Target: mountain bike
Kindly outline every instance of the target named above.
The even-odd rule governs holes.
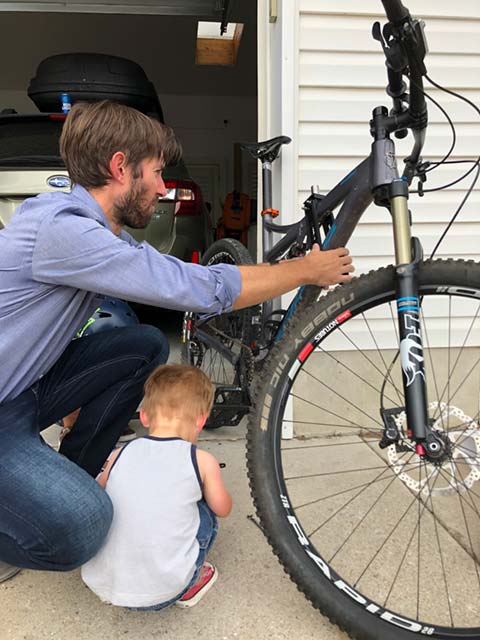
[[[313,192],[304,205],[305,215],[297,224],[282,227],[275,223],[271,200],[271,165],[288,139],[283,137],[244,147],[263,162],[263,259],[272,262],[304,254],[317,241],[324,250],[346,245],[366,207],[373,201],[391,212],[396,264],[375,270],[329,292],[310,286],[301,289],[286,312],[278,309],[274,302],[205,320],[186,313],[182,342],[186,361],[204,368],[218,385],[211,426],[237,424],[250,409],[247,431],[247,466],[252,495],[264,534],[289,575],[314,606],[356,639],[408,640],[419,637],[480,640],[480,265],[472,261],[424,259],[420,240],[411,236],[411,214],[408,207],[409,188],[414,178],[424,179],[430,168],[421,157],[428,121],[423,79],[428,77],[424,61],[427,50],[423,21],[413,18],[400,0],[382,0],[388,20],[382,31],[377,22],[372,32],[385,51],[392,108],[375,107],[370,124],[373,140],[371,153],[326,195]],[[204,257],[205,264],[250,262],[247,251],[233,240],[221,240]],[[392,134],[402,137],[411,130],[415,144],[399,176]],[[478,179],[480,158],[471,163]],[[283,235],[277,243],[272,240],[274,231]]]

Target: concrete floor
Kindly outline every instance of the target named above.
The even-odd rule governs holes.
[[[313,608],[286,575],[254,520],[254,511],[249,491],[245,466],[245,424],[236,427],[204,432],[201,436],[200,446],[212,452],[220,462],[227,463],[223,473],[234,500],[234,509],[229,517],[220,521],[219,535],[209,558],[219,569],[219,581],[199,604],[190,610],[183,610],[173,607],[161,612],[135,612],[103,604],[82,582],[78,571],[65,574],[24,571],[0,586],[1,619],[0,640],[115,640],[119,638],[146,640],[161,638],[180,640],[195,637],[208,640],[277,640],[291,638],[295,640],[346,640],[347,636],[333,626]],[[343,523],[334,522],[331,529],[322,529],[322,549],[342,538],[342,531],[356,521],[354,513],[342,512]],[[172,348],[170,361],[179,361],[179,317],[170,316],[163,327],[169,337]],[[471,594],[461,585],[454,585],[455,593],[459,595],[468,620],[477,615]],[[380,568],[376,566],[371,579],[375,581],[374,593],[383,574],[379,568],[391,573],[387,544]],[[293,487],[291,497],[299,490],[303,500],[315,486],[310,475],[308,481]],[[399,482],[398,491],[391,500],[397,507],[406,499],[411,500],[411,494]],[[313,446],[311,458],[304,446],[300,462],[308,469],[319,461]],[[432,562],[428,576],[431,585],[444,585]],[[46,434],[52,445],[58,438],[58,427],[52,426]],[[354,568],[353,556],[348,556],[348,566],[342,566],[346,579]],[[295,453],[286,459],[294,472],[298,472]],[[389,521],[396,509],[387,508],[381,516]],[[452,530],[445,544],[459,540],[458,535]],[[372,468],[378,465],[378,452],[370,452],[373,457]],[[430,597],[433,588],[426,593],[426,605],[431,606]],[[408,557],[405,561],[407,577],[417,575],[408,570]],[[371,535],[361,549],[367,554]],[[335,465],[335,448],[331,448],[330,455]],[[447,557],[457,558],[452,547]],[[365,513],[370,511],[360,503],[359,508]],[[444,611],[436,610],[435,616],[445,615]],[[136,427],[141,434],[142,430],[137,422]],[[456,545],[457,552],[464,547]],[[316,514],[313,506],[312,517]]]
[[[241,426],[238,431],[223,429],[214,436],[207,435],[200,445],[226,464],[224,471],[226,483],[233,496],[234,508],[229,518],[221,520],[218,538],[209,557],[219,570],[219,578],[214,587],[196,607],[186,611],[175,607],[159,612],[134,612],[104,604],[82,583],[79,571],[60,573],[24,571],[0,586],[1,617],[0,640],[110,640],[121,638],[148,640],[153,639],[189,640],[193,637],[209,640],[295,639],[300,640],[340,640],[348,638],[312,607],[283,571],[260,530],[248,517],[254,513],[247,482],[245,466],[245,443]]]
[[[225,482],[233,496],[234,506],[231,516],[220,521],[219,535],[209,558],[219,569],[219,578],[214,587],[196,607],[185,610],[174,607],[161,612],[135,612],[104,604],[82,583],[79,570],[68,573],[37,572],[24,570],[12,579],[0,585],[1,616],[0,621],[0,640],[114,640],[122,638],[147,640],[161,638],[172,640],[189,640],[193,637],[209,640],[277,640],[293,638],[297,640],[346,640],[346,636],[314,609],[290,580],[273,554],[262,532],[249,517],[254,514],[245,470],[245,429],[241,426],[234,428],[226,428],[203,434],[201,446],[210,451],[221,461],[227,463],[224,472]],[[178,328],[179,318],[173,315],[167,319],[164,329],[169,336],[172,348],[170,361],[179,361]],[[46,435],[50,442],[55,443],[59,429],[53,426]]]

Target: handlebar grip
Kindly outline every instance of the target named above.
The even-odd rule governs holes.
[[[383,5],[387,16],[390,22],[397,23],[401,22],[410,15],[408,10],[403,4],[401,0],[382,0]]]

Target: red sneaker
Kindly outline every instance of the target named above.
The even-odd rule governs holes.
[[[180,599],[175,602],[175,605],[184,608],[191,607],[197,604],[213,585],[217,579],[218,575],[218,571],[215,566],[208,562],[204,562],[200,570],[199,575],[196,581],[190,589]]]

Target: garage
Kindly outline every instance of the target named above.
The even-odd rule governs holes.
[[[379,638],[385,629],[404,636],[410,631],[446,637],[478,624],[478,615],[471,602],[478,601],[478,547],[469,534],[478,530],[477,494],[463,498],[479,478],[478,400],[480,317],[480,265],[460,262],[435,274],[436,265],[426,265],[421,289],[414,290],[415,296],[400,297],[392,269],[382,269],[319,300],[317,290],[273,353],[256,392],[255,417],[249,428],[248,459],[252,493],[277,552],[302,591],[324,612],[346,612],[351,632]],[[384,21],[379,0],[313,0],[261,0],[242,14],[232,2],[186,3],[116,6],[56,5],[6,4],[4,31],[9,34],[3,53],[1,108],[22,113],[33,108],[24,93],[41,59],[63,52],[93,52],[136,60],[153,82],[168,123],[174,127],[183,143],[188,174],[199,184],[216,222],[227,194],[238,188],[255,201],[257,166],[239,153],[239,141],[285,134],[293,140],[274,167],[275,206],[283,209],[285,223],[294,219],[313,182],[324,193],[370,152],[369,121],[373,105],[386,103],[383,55],[368,33],[374,19]],[[244,493],[243,506],[225,538],[225,582],[205,620],[193,628],[213,638],[277,636],[337,638],[339,632],[324,626],[282,575],[272,567],[255,520],[250,514],[250,497]],[[36,594],[43,595],[49,620],[40,624],[51,635],[61,636],[86,621],[97,636],[123,632],[155,639],[161,633],[180,638],[192,637],[192,627],[182,621],[184,635],[177,633],[173,619],[123,617],[92,603],[83,589],[34,575],[5,593],[5,608],[24,637]],[[433,77],[478,102],[479,24],[478,0],[459,0],[453,13],[446,1],[411,0],[411,9],[425,14],[432,49],[428,64]],[[416,424],[436,433],[430,457],[408,423],[403,388],[405,342],[412,361],[421,361],[416,323],[433,327],[425,332],[430,376],[428,411]],[[392,261],[389,211],[371,208],[363,220],[351,246],[360,273]],[[448,194],[434,192],[431,198],[412,197],[415,227],[428,253],[457,206],[469,192],[465,182]],[[235,63],[197,64],[198,20],[211,23],[244,25]],[[439,256],[478,258],[478,186]],[[461,141],[452,158],[473,164],[478,154],[478,117],[450,100]],[[237,386],[242,390],[258,382],[255,372],[255,340],[230,338],[220,329],[217,333],[237,347],[245,383]],[[432,108],[428,155],[440,163],[450,144],[450,131],[441,114]],[[241,491],[243,447],[231,438],[226,466]],[[443,166],[429,186],[454,180],[457,167]],[[409,332],[399,343],[397,316],[408,310]],[[405,388],[425,374],[411,365]],[[401,161],[410,146],[400,139],[398,148]],[[386,474],[394,490],[384,499]],[[192,350],[203,366],[206,351]],[[185,289],[168,293],[186,301]],[[22,55],[30,56],[33,48],[36,54],[22,68]],[[233,603],[240,615],[231,616]],[[72,253],[62,255],[68,265]],[[354,631],[358,619],[364,628]]]
[[[166,123],[173,127],[183,147],[184,161],[190,176],[199,187],[214,226],[221,215],[226,196],[235,189],[245,193],[255,202],[256,196],[256,164],[239,152],[238,143],[257,139],[257,26],[256,3],[183,0],[179,2],[130,2],[108,5],[100,3],[0,3],[1,16],[4,33],[0,47],[0,109],[14,110],[21,114],[39,112],[26,92],[40,62],[50,56],[68,53],[95,53],[126,58],[140,65],[157,92]],[[225,31],[222,44],[231,46],[235,25],[241,30],[234,62],[218,56],[197,62],[196,49],[199,44],[199,25],[210,25],[214,37],[219,40],[223,23]],[[185,260],[192,256],[177,252]]]

